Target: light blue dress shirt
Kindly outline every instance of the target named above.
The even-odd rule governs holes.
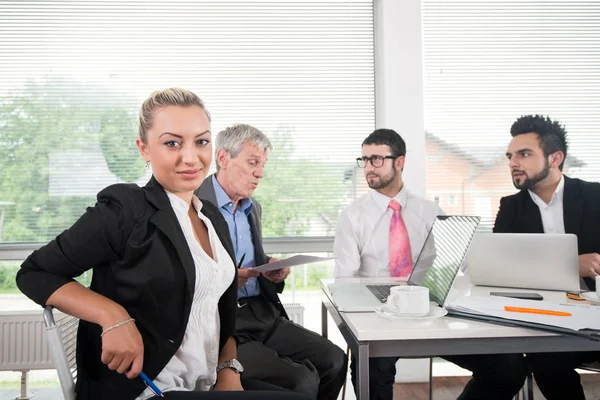
[[[251,201],[248,197],[240,201],[236,210],[234,210],[233,203],[213,174],[212,180],[217,202],[217,206],[220,212],[224,217],[227,223],[234,248],[237,266],[242,256],[245,254],[244,260],[242,268],[251,268],[255,266],[254,249],[250,224],[249,220],[251,211],[253,206]],[[257,296],[260,292],[260,288],[258,284],[257,278],[249,278],[245,286],[238,289],[238,298]]]

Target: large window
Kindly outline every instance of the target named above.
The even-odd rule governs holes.
[[[546,114],[565,125],[569,134],[570,149],[564,169],[567,175],[593,181],[600,181],[600,1],[491,1],[487,0],[451,1],[423,0],[424,60],[427,190],[428,197],[436,200],[447,213],[481,215],[484,228],[491,228],[502,196],[515,192],[504,154],[511,138],[509,131],[512,122],[523,114]]]
[[[206,103],[212,115],[214,133],[234,123],[251,123],[268,134],[274,145],[264,178],[255,195],[263,203],[264,236],[331,236],[340,209],[354,197],[354,160],[362,139],[374,128],[373,4],[370,0],[188,1],[47,1],[1,2],[0,7],[0,119],[0,242],[46,242],[71,224],[94,201],[97,191],[115,182],[136,182],[142,186],[149,178],[135,147],[137,110],[143,99],[156,89],[177,85],[195,91]]]

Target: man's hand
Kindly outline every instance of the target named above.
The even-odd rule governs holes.
[[[579,255],[579,272],[580,276],[594,278],[600,274],[600,254],[596,253],[585,254]]]
[[[290,272],[290,267],[285,267],[287,268],[276,269],[278,270],[267,271],[262,274],[268,279],[275,283],[279,283],[284,281],[286,279]]]
[[[218,391],[242,391],[244,390],[241,384],[240,379],[240,375],[234,371],[229,368],[224,368],[218,373],[217,377],[217,381],[215,385],[213,390]]]
[[[251,269],[253,268],[239,268],[238,271],[238,288],[242,288],[247,283],[249,278],[258,276],[261,274],[258,272]]]

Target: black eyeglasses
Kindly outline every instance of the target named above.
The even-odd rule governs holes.
[[[383,166],[385,159],[396,159],[399,157],[397,156],[388,155],[384,156],[374,155],[370,157],[363,156],[356,159],[357,165],[360,168],[365,168],[369,161],[371,162],[372,166],[377,168]]]

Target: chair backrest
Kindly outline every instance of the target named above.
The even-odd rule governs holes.
[[[45,323],[49,346],[65,400],[75,400],[75,381],[77,377],[76,354],[76,346],[77,330],[79,322],[78,318],[64,314],[60,314],[55,321],[52,307],[46,307],[43,312],[44,322]]]

